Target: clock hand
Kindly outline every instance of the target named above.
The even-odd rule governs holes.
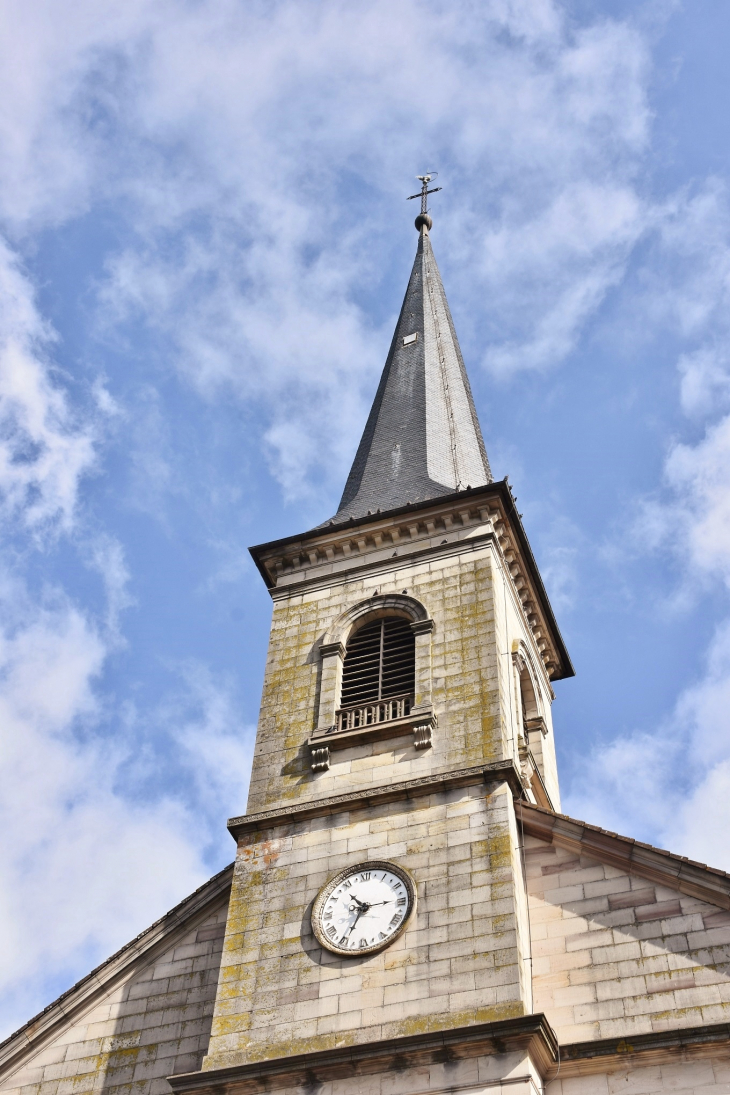
[[[358,909],[355,919],[343,938],[348,938],[352,932],[358,921],[361,916],[362,916],[365,909]]]

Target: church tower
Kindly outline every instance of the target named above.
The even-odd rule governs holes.
[[[1,1095],[364,1095],[606,1095],[680,1090],[688,1095],[726,1095],[730,1087],[730,874],[561,814],[551,715],[552,681],[573,674],[507,481],[493,481],[454,327],[431,245],[424,178],[417,253],[380,384],[336,515],[314,530],[251,549],[273,601],[273,615],[247,812],[227,823],[237,847],[234,861],[0,1044]]]
[[[464,364],[430,239],[431,219],[424,210],[417,220],[418,250],[381,380],[336,516],[311,531],[251,549],[273,599],[273,616],[247,813],[228,822],[238,848],[210,1043],[200,1074],[170,1079],[175,1091],[206,1091],[264,1083],[271,1091],[331,1080],[338,1092],[360,1091],[363,1071],[375,1077],[384,1054],[399,1061],[399,1090],[421,1092],[424,1055],[435,1053],[456,1087],[473,1083],[474,1069],[495,1076],[530,1075],[532,1057],[548,1051],[549,1028],[532,1014],[529,929],[515,797],[557,810],[559,797],[551,716],[552,682],[573,672],[507,482],[493,480]]]

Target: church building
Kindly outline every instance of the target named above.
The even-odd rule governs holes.
[[[316,528],[250,549],[274,606],[247,810],[227,822],[236,846],[235,861],[41,1012],[0,1046],[0,1092],[15,1095],[534,1095],[640,1095],[666,1090],[707,1095],[730,1093],[730,875],[562,814],[552,713],[553,684],[574,672],[507,480],[493,479],[461,352],[431,243],[425,177],[415,260],[377,393],[336,514]]]

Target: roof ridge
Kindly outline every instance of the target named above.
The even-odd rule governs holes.
[[[555,822],[560,821],[575,827],[625,845],[644,850],[654,855],[707,874],[728,883],[728,889],[716,890],[716,897],[725,896],[730,908],[730,873],[648,843],[611,831],[581,820],[520,800],[519,805],[521,810],[527,810],[529,814],[542,815],[546,820],[551,820],[553,824],[542,826],[542,832],[549,831],[551,835],[557,831],[560,835],[560,830],[556,828]],[[636,872],[640,873],[641,862],[630,857],[625,857]],[[681,881],[687,882],[672,873],[671,877],[676,885]],[[570,834],[564,833],[566,840]],[[594,852],[598,854],[598,849],[594,847]],[[536,824],[535,829],[541,828]],[[539,835],[536,831],[533,835]]]

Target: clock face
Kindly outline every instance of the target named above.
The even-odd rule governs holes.
[[[312,913],[312,926],[316,937],[322,946],[338,954],[370,953],[381,949],[389,944],[401,933],[413,909],[415,894],[414,884],[408,873],[401,868],[387,862],[370,862],[345,869],[328,882],[316,898]]]

